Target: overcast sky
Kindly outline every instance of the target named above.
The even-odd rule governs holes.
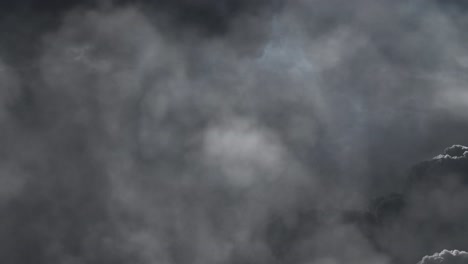
[[[256,263],[321,264],[467,263],[468,237],[467,191],[468,175],[468,127],[468,5],[464,1],[382,0],[85,0],[7,0],[0,4],[0,262],[16,264],[134,263],[143,264],[215,264]]]

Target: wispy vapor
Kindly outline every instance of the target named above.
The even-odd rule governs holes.
[[[379,1],[361,0],[351,3],[342,0],[256,1],[233,0],[167,1],[28,1],[0,3],[0,118],[2,147],[0,165],[0,202],[2,218],[0,259],[6,263],[320,263],[391,263],[396,260],[413,261],[441,249],[416,243],[408,255],[401,247],[406,243],[394,244],[399,233],[400,221],[430,222],[432,209],[448,209],[437,216],[457,219],[461,204],[445,200],[445,189],[436,189],[427,196],[427,210],[408,210],[419,204],[407,181],[407,169],[415,163],[435,155],[447,145],[466,143],[465,86],[466,51],[466,6],[455,1]],[[391,191],[399,194],[369,202]],[[465,196],[464,186],[458,185],[460,198]],[[431,234],[433,227],[429,223],[423,234]],[[420,175],[431,174],[432,167]],[[370,202],[372,210],[365,214]]]

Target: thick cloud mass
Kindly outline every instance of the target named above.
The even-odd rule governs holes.
[[[385,196],[377,200],[371,210],[373,217],[364,226],[371,238],[381,250],[387,251],[401,260],[410,259],[414,260],[426,252],[430,252],[443,248],[462,248],[466,246],[466,237],[468,233],[468,216],[467,211],[468,207],[465,202],[468,197],[468,188],[466,178],[468,174],[467,160],[465,156],[467,146],[455,145],[445,149],[444,153],[414,166],[410,173],[403,193]],[[446,255],[451,252],[445,251],[440,254]],[[431,259],[438,261],[435,254]],[[422,262],[426,263],[440,263],[438,262]]]
[[[468,147],[457,145],[445,149],[444,153],[439,155],[428,161],[421,163],[413,167],[407,186],[409,192],[416,188],[427,188],[431,185],[436,188],[438,188],[448,182],[464,185],[468,185]]]
[[[426,256],[417,264],[461,264],[468,263],[468,253],[464,251],[454,250],[451,251],[447,250],[443,250],[442,252],[433,254],[432,256]]]
[[[455,1],[313,0],[284,1],[250,0],[124,0],[80,1],[26,0],[0,2],[0,233],[0,262],[13,264],[96,263],[176,264],[285,263],[348,263],[371,264],[416,263],[422,256],[448,248],[466,249],[467,226],[466,199],[467,159],[464,146],[452,146],[440,157],[410,167],[455,143],[466,144],[468,128],[467,80],[465,75],[468,65],[466,5]]]

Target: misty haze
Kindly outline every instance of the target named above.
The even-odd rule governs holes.
[[[468,1],[461,0],[49,0],[1,0],[0,13],[0,264],[468,264]]]

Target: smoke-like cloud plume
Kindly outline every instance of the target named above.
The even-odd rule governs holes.
[[[0,215],[0,263],[140,263],[204,263],[393,263],[402,260],[414,263],[424,255],[445,248],[461,248],[464,236],[451,236],[454,223],[463,223],[466,195],[464,181],[466,173],[464,147],[451,147],[444,155],[415,167],[407,180],[407,169],[453,143],[466,144],[467,121],[464,71],[468,66],[466,4],[451,1],[315,0],[281,1],[253,0],[181,0],[51,1],[26,0],[0,2]]]

